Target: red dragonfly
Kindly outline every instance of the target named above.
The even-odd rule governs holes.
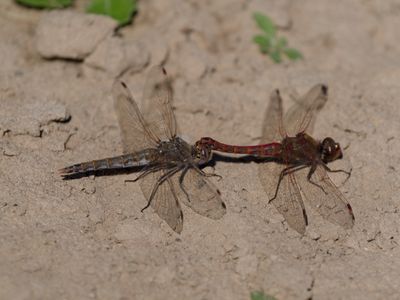
[[[215,174],[206,174],[198,167],[210,160],[209,153],[189,144],[178,136],[178,130],[176,120],[172,108],[172,89],[164,68],[154,66],[149,72],[143,98],[143,110],[139,109],[126,85],[121,81],[116,81],[113,86],[113,93],[116,110],[122,135],[123,155],[71,165],[60,170],[61,175],[66,179],[73,178],[80,174],[84,175],[102,170],[121,169],[141,169],[142,173],[133,181],[140,179],[139,183],[142,191],[148,202],[146,208],[151,206],[159,216],[175,231],[179,233],[183,230],[183,215],[180,203],[182,202],[196,212],[213,219],[220,219],[225,213],[226,209],[219,192],[205,176],[215,176]]]
[[[259,177],[266,192],[269,196],[270,200],[286,220],[289,226],[303,235],[308,224],[308,219],[303,201],[303,197],[326,219],[349,230],[354,224],[355,219],[350,205],[343,195],[330,179],[327,172],[343,172],[349,177],[351,173],[343,170],[331,170],[326,164],[342,158],[342,151],[339,144],[329,137],[320,141],[316,140],[305,132],[312,132],[316,114],[325,104],[327,100],[327,87],[323,85],[316,85],[304,96],[283,116],[282,100],[278,89],[273,92],[266,113],[263,126],[262,144],[253,146],[237,146],[224,144],[208,137],[201,138],[197,143],[197,147],[202,148],[206,151],[215,151],[238,154],[246,154],[270,159],[274,161],[262,163],[259,168]],[[304,173],[304,169],[308,169],[308,173]],[[271,187],[276,187],[274,191]]]

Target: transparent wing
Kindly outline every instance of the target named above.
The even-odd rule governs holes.
[[[272,202],[272,203],[283,216],[287,222],[289,226],[301,234],[304,234],[307,223],[307,218],[305,213],[304,206],[298,186],[295,183],[295,178],[291,175],[289,175],[284,177],[281,182],[277,196]],[[264,119],[262,137],[261,143],[267,143],[281,140],[284,133],[282,126],[282,101],[278,89],[271,94],[270,101],[265,114]],[[275,162],[265,162],[260,164],[259,169],[259,177],[266,193],[267,193],[268,199],[272,199],[275,193],[281,171],[287,166],[284,164],[279,164]]]
[[[295,181],[294,173],[284,177],[281,182],[278,192],[277,197],[271,201],[278,211],[285,219],[290,227],[299,233],[304,235],[307,224],[307,217],[300,191]],[[280,173],[285,166],[272,162],[268,162],[266,163],[262,163],[259,168],[259,177],[266,193],[270,200],[274,196],[276,187],[278,183]]]
[[[161,219],[163,219],[175,232],[180,233],[183,228],[183,215],[174,187],[170,177],[162,183],[159,187],[151,203],[151,206]],[[152,192],[153,188],[156,184],[157,180],[164,174],[164,171],[156,171],[158,172],[151,173],[146,176],[142,178],[139,184],[146,199],[148,201]]]
[[[328,89],[326,85],[318,84],[313,87],[291,107],[285,115],[283,123],[285,127],[286,132],[288,136],[295,136],[297,133],[306,131],[309,133],[311,133],[313,129],[317,113],[322,109],[326,102],[328,98]]]
[[[198,172],[194,168],[190,168],[183,177],[182,185],[189,197],[189,202],[186,195],[183,191],[179,183],[180,173],[175,175],[173,179],[175,190],[179,196],[179,199],[186,205],[199,214],[214,219],[219,219],[226,213],[226,209],[225,205],[221,199],[219,190],[205,177]]]
[[[115,104],[115,108],[118,120],[120,126],[123,149],[124,153],[133,153],[142,150],[146,148],[153,147],[157,144],[157,140],[154,134],[146,127],[144,119],[131,93],[125,84],[121,81],[118,80],[113,83],[112,92]]]
[[[146,127],[150,129],[159,140],[169,140],[176,136],[177,132],[177,126],[175,117],[172,108],[172,90],[171,83],[164,69],[160,66],[155,66],[150,69],[144,90],[142,105],[142,112],[146,123]]]
[[[278,89],[272,92],[270,97],[270,101],[265,114],[264,119],[262,130],[262,134],[261,143],[270,143],[274,141],[280,141],[283,135],[282,129],[283,131],[282,124],[282,100]]]
[[[299,184],[304,195],[315,210],[319,212],[325,219],[335,224],[342,226],[347,229],[353,228],[354,222],[354,216],[350,205],[338,188],[332,182],[323,166],[319,165],[313,175],[311,180],[323,188],[323,190],[320,188],[308,182],[306,174],[300,174],[297,177]]]

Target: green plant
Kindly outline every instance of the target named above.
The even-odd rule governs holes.
[[[16,0],[16,2],[22,5],[23,5],[36,8],[59,8],[66,7],[72,5],[73,0]]]
[[[118,21],[120,25],[128,24],[132,19],[133,14],[136,10],[136,0],[92,0],[86,10],[89,13],[100,14],[109,16]]]
[[[109,16],[118,21],[120,25],[124,25],[130,23],[132,19],[133,15],[136,11],[136,0],[91,0],[86,10],[89,13],[105,15]],[[74,0],[14,0],[18,3],[25,6],[37,8],[43,8],[48,9],[61,8],[71,6]]]
[[[303,58],[301,52],[294,48],[288,47],[286,38],[277,36],[277,29],[275,25],[271,19],[267,16],[260,13],[254,13],[253,17],[258,26],[264,33],[259,35],[254,36],[253,41],[258,44],[261,52],[268,55],[276,63],[282,62],[282,56],[284,55],[291,60],[295,60]]]
[[[262,291],[256,291],[251,293],[251,300],[278,300],[274,297],[269,295],[267,295]]]

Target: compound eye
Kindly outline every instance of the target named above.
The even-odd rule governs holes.
[[[337,145],[333,140],[332,138],[325,138],[323,141],[322,146],[323,150],[326,154],[330,154],[335,150],[333,149],[337,149]]]
[[[324,139],[321,146],[322,148],[322,159],[325,163],[330,162],[343,157],[343,156],[339,143],[337,143],[331,138],[328,138]]]

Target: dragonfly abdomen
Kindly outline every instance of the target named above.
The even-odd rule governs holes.
[[[148,165],[150,161],[146,152],[136,153],[129,154],[113,157],[97,160],[90,161],[77,164],[66,167],[60,170],[61,175],[65,176],[103,170],[121,169],[125,168],[140,167]]]
[[[213,150],[227,153],[242,154],[253,155],[261,157],[276,157],[280,155],[282,147],[280,143],[272,143],[260,145],[248,146],[244,146],[230,145],[219,142],[211,138],[207,137],[204,137],[196,144],[207,147]]]

